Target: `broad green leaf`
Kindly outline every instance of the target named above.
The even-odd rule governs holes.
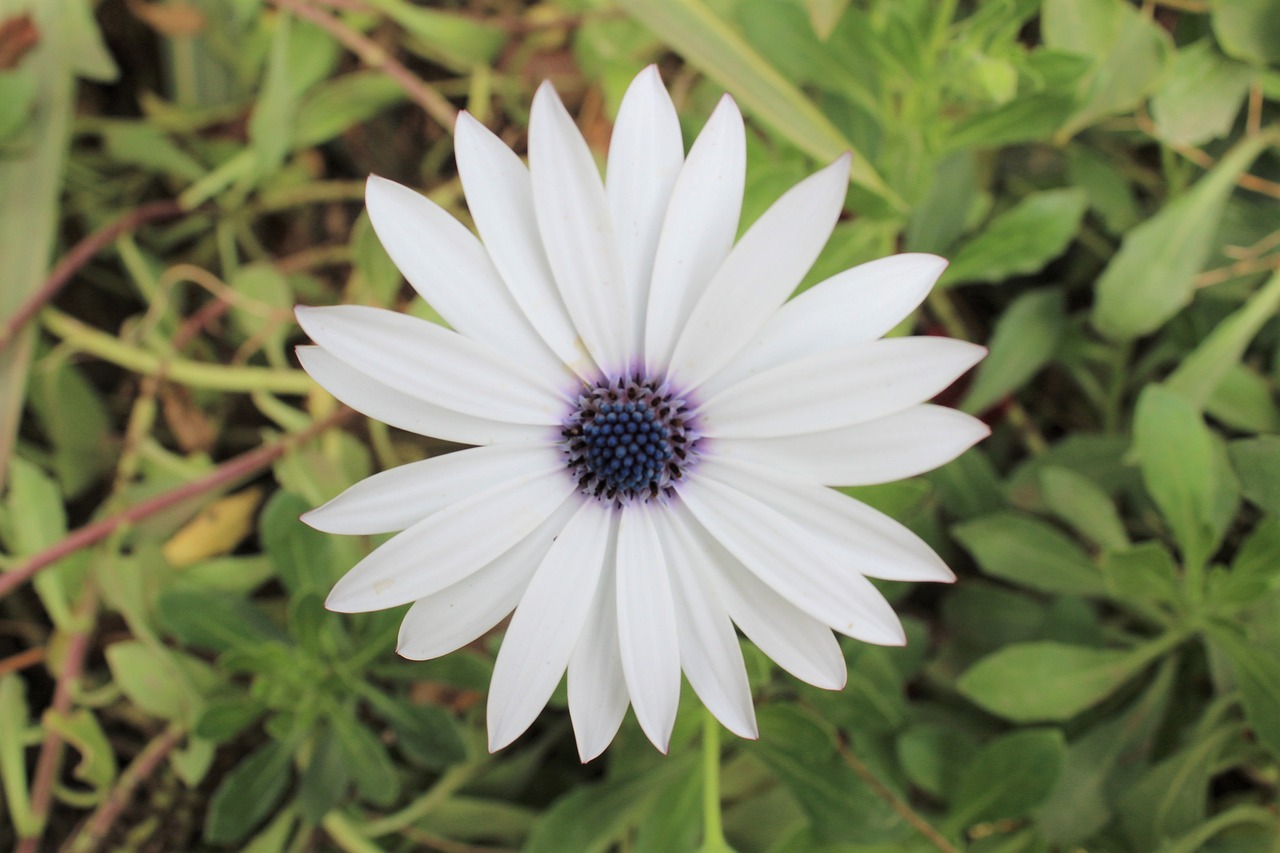
[[[123,164],[133,165],[150,172],[188,182],[199,180],[208,171],[204,165],[176,144],[167,133],[153,124],[141,121],[112,121],[102,126],[101,131],[104,145],[111,158]]]
[[[1083,190],[1071,188],[1045,191],[1031,194],[994,219],[974,238],[961,246],[939,282],[945,286],[968,282],[998,282],[1012,277],[1036,272],[1065,251],[1076,233],[1087,204],[1087,198]]]
[[[27,123],[31,116],[37,90],[37,81],[33,75],[20,68],[0,71],[0,143],[4,143],[19,132]]]
[[[385,73],[369,71],[351,73],[322,83],[304,98],[298,109],[293,135],[294,147],[305,148],[324,143],[396,104],[404,101],[406,97],[403,89]]]
[[[1269,598],[1280,584],[1280,517],[1267,517],[1257,523],[1239,547],[1228,571],[1211,573],[1210,578],[1210,600],[1230,608],[1250,608]]]
[[[53,447],[52,468],[67,497],[78,497],[115,465],[117,453],[113,440],[113,428],[106,408],[95,389],[72,361],[52,355],[42,360],[39,369],[33,372],[28,391],[32,411]]]
[[[1274,516],[1280,517],[1280,435],[1263,435],[1250,439],[1242,439],[1229,443],[1228,452],[1240,483],[1242,495],[1257,506]]]
[[[1243,701],[1247,722],[1260,742],[1276,756],[1280,756],[1280,661],[1272,651],[1247,642],[1236,634],[1233,629],[1220,628],[1212,632],[1212,642],[1222,650],[1231,662],[1232,669]]]
[[[865,781],[838,756],[832,734],[814,719],[792,706],[782,704],[759,709],[760,740],[746,746],[750,752],[765,762],[795,797],[809,818],[815,835],[825,841],[876,844],[900,840],[910,831],[901,816],[871,790]]]
[[[1205,411],[1214,419],[1229,427],[1240,431],[1254,433],[1280,433],[1280,409],[1273,391],[1273,383],[1258,371],[1245,364],[1237,363],[1229,367],[1218,383],[1205,406]]]
[[[247,728],[260,718],[267,709],[256,699],[249,696],[235,696],[231,698],[214,699],[204,704],[195,722],[193,732],[200,737],[216,743],[228,741]]]
[[[1062,292],[1059,288],[1042,288],[1023,294],[1007,307],[997,321],[989,342],[989,353],[980,366],[960,406],[961,410],[974,414],[982,413],[1006,396],[1019,390],[1051,360],[1057,350],[1068,323]]]
[[[477,65],[486,65],[495,60],[507,39],[507,33],[501,28],[468,14],[426,7],[399,0],[369,0],[369,6],[384,13],[414,37],[415,47],[430,58],[459,73],[470,73]]]
[[[395,730],[398,748],[413,762],[432,769],[441,769],[467,760],[467,750],[457,723],[447,710],[438,705],[410,703],[393,699],[379,692],[369,691],[366,695],[375,710]]]
[[[233,844],[245,838],[275,807],[283,795],[290,779],[292,754],[288,746],[278,741],[270,741],[240,762],[219,784],[211,799],[204,826],[204,839],[215,844]]]
[[[311,503],[296,495],[282,489],[268,501],[260,517],[259,528],[265,551],[270,557],[283,584],[295,596],[309,591],[326,594],[335,578],[331,566],[332,561],[331,538],[303,524],[298,518],[313,507]]]
[[[301,774],[298,796],[301,813],[304,819],[312,824],[318,824],[323,817],[340,802],[350,783],[350,772],[345,755],[336,737],[324,726],[317,726],[312,740],[310,756],[306,768]]]
[[[395,802],[400,792],[400,776],[383,743],[357,719],[345,712],[338,712],[329,717],[335,736],[339,743],[351,776],[362,798],[375,806],[386,807]]]
[[[1207,817],[1209,787],[1222,751],[1231,739],[1239,737],[1238,723],[1233,722],[1209,733],[1202,734],[1162,761],[1121,792],[1118,803],[1122,824],[1132,850],[1154,850],[1160,848],[1163,840],[1175,837],[1195,826]]]
[[[947,820],[948,826],[961,830],[979,822],[1023,817],[1049,795],[1062,772],[1066,751],[1065,739],[1058,729],[1032,728],[1008,734],[984,746],[973,758],[964,774],[957,783]]]
[[[1141,603],[1157,602],[1172,604],[1179,599],[1177,567],[1172,555],[1159,541],[1142,542],[1131,548],[1109,552],[1103,557],[1102,568],[1108,591],[1116,597]]]
[[[1193,277],[1203,268],[1212,247],[1214,227],[1239,176],[1269,142],[1267,134],[1259,134],[1242,140],[1190,189],[1126,235],[1120,249],[1105,268],[1096,285],[1096,297],[1091,322],[1104,336],[1118,341],[1129,340],[1155,331],[1191,301],[1194,292]]]
[[[1067,173],[1072,185],[1084,189],[1088,195],[1090,207],[1097,215],[1108,232],[1114,235],[1120,235],[1132,228],[1140,219],[1138,204],[1131,185],[1131,180],[1112,158],[1087,145],[1072,143],[1067,149]]]
[[[258,606],[239,596],[210,592],[194,592],[174,590],[161,595],[156,604],[156,615],[162,626],[187,644],[217,651],[239,648],[251,649],[268,641],[285,641],[286,635]]]
[[[1214,461],[1215,449],[1211,435],[1201,416],[1185,399],[1161,385],[1148,385],[1138,399],[1134,421],[1134,451],[1141,469],[1146,489],[1159,508],[1181,549],[1186,563],[1204,566],[1217,544],[1214,503],[1219,471]]]
[[[1069,746],[1062,772],[1056,785],[1037,811],[1035,818],[1040,833],[1059,849],[1073,849],[1108,823],[1114,811],[1114,798],[1111,793],[1121,773],[1143,762],[1156,743],[1156,737],[1174,694],[1175,661],[1170,659],[1160,669],[1149,687],[1127,710],[1084,731]]]
[[[688,61],[735,95],[744,108],[758,116],[799,149],[820,162],[831,162],[846,152],[853,152],[851,180],[896,207],[902,207],[902,201],[886,185],[868,161],[807,97],[766,61],[736,32],[700,0],[620,0],[620,5],[633,17],[650,28]]]
[[[1025,95],[988,111],[968,116],[955,125],[946,141],[949,148],[995,148],[1047,139],[1067,121],[1076,106],[1076,98],[1055,92],[1037,92]]]
[[[1090,479],[1070,469],[1056,466],[1046,466],[1041,470],[1040,481],[1044,503],[1055,516],[1101,548],[1117,550],[1127,548],[1129,541],[1123,522],[1110,497]]]
[[[1166,387],[1182,396],[1198,409],[1204,408],[1228,373],[1239,364],[1249,344],[1280,308],[1280,273],[1276,273],[1249,298],[1243,306],[1218,324],[1192,352],[1184,358],[1176,370],[1165,381]]]
[[[1211,39],[1207,38],[1178,51],[1169,78],[1152,99],[1151,110],[1157,138],[1171,145],[1197,146],[1229,134],[1255,73],[1247,66],[1227,59],[1217,52]]]
[[[13,826],[22,837],[35,835],[41,824],[31,810],[28,772],[25,759],[27,745],[26,730],[29,724],[25,684],[17,674],[0,675],[0,784],[3,788],[5,805]]]
[[[1077,53],[1092,58],[1093,66],[1083,85],[1081,107],[1062,132],[1071,135],[1103,118],[1123,112],[1135,106],[1159,84],[1172,52],[1171,39],[1161,27],[1130,4],[1116,0],[1045,0],[1041,18],[1041,29],[1044,42],[1049,48]]]
[[[956,790],[957,782],[965,772],[978,748],[974,738],[969,734],[949,725],[927,723],[910,728],[899,736],[895,743],[897,759],[910,782],[941,801],[950,801]]]
[[[657,793],[648,812],[642,820],[630,853],[670,853],[670,851],[696,850],[703,826],[702,811],[703,775],[698,773],[687,773],[670,781],[664,789]]]
[[[1075,542],[1052,525],[1031,516],[1003,511],[964,522],[951,528],[953,535],[973,555],[985,573],[1038,591],[1069,595],[1099,595],[1104,591],[1103,577],[1086,553]]]
[[[971,151],[959,151],[942,158],[935,166],[932,180],[925,195],[913,209],[906,227],[906,247],[913,252],[944,253],[970,226],[970,215],[980,191],[976,158]]]
[[[604,853],[633,824],[655,795],[673,780],[693,771],[692,756],[678,756],[659,764],[653,769],[633,776],[579,785],[555,801],[544,813],[523,847],[523,853],[562,853],[570,850],[582,853]]]
[[[1264,66],[1280,61],[1280,7],[1271,0],[1211,0],[1211,20],[1214,33],[1219,43],[1227,54],[1260,66]]]
[[[956,683],[959,692],[986,710],[1016,723],[1066,721],[1101,702],[1148,665],[1152,661],[1153,647],[1147,646],[1124,650],[1076,646],[1053,642],[1032,642],[1008,646],[984,658],[965,672]]]
[[[218,675],[209,665],[198,659],[170,650],[131,640],[114,643],[106,648],[105,655],[114,680],[128,699],[146,713],[168,720],[181,722],[188,727],[194,724],[203,707],[202,693],[209,691],[218,680]]]

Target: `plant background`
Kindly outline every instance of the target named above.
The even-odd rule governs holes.
[[[917,851],[1280,851],[1280,407],[1280,158],[1280,6],[1273,0],[558,0],[460,0],[426,6],[376,0],[0,0],[0,782],[0,843],[25,851],[683,851],[697,848],[702,830],[698,713],[689,690],[668,758],[654,752],[630,718],[604,758],[578,764],[561,693],[524,738],[494,757],[483,750],[483,701],[498,636],[435,662],[404,662],[392,651],[399,612],[340,617],[321,608],[328,587],[376,541],[319,535],[296,516],[369,473],[449,448],[343,412],[296,367],[291,305],[359,302],[433,316],[389,264],[362,211],[363,178],[373,171],[419,188],[467,222],[449,134],[456,108],[467,108],[522,152],[533,88],[550,77],[601,155],[623,87],[644,64],[658,62],[691,139],[726,89],[748,113],[749,158],[744,227],[789,185],[848,148],[858,153],[845,216],[807,282],[900,249],[943,253],[952,266],[908,329],[987,343],[991,356],[945,400],[989,421],[994,435],[954,463],[913,481],[848,491],[912,525],[958,570],[955,587],[889,586],[912,640],[903,650],[846,643],[850,684],[839,694],[807,688],[747,649],[761,726],[759,742],[728,741],[722,761],[724,827],[738,853]]]

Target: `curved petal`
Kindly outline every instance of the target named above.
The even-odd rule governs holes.
[[[371,174],[366,185],[366,204],[374,230],[389,255],[417,292],[459,333],[486,344],[514,361],[562,384],[572,376],[563,363],[545,345],[509,292],[481,243],[469,230],[440,207],[417,192],[392,181]]]
[[[461,112],[455,130],[455,156],[469,209],[493,264],[504,279],[513,298],[550,349],[581,378],[594,379],[598,372],[590,356],[584,349],[555,283],[538,230],[529,171],[517,155],[481,123],[466,112]]]
[[[733,99],[725,94],[693,145],[674,186],[656,250],[645,325],[644,352],[647,366],[654,371],[666,368],[676,341],[697,302],[731,250],[737,232],[744,189],[746,153],[743,119]]]
[[[631,339],[637,343],[644,340],[644,323],[656,248],[673,187],[684,160],[684,150],[678,116],[656,67],[651,64],[634,78],[622,100],[614,127],[607,161],[606,190],[623,270],[626,279],[631,322]]]
[[[714,455],[757,462],[809,481],[829,485],[857,486],[890,482],[915,476],[950,462],[990,433],[990,428],[980,420],[957,410],[923,403],[876,420],[822,432],[759,438],[718,438],[712,446]]]
[[[846,154],[786,192],[749,229],[727,257],[693,309],[675,345],[669,371],[684,389],[694,389],[732,359],[794,290],[817,257],[832,232],[846,194],[851,157]]]
[[[638,722],[650,741],[665,755],[675,720],[680,690],[680,653],[671,585],[661,543],[648,506],[634,503],[621,511],[617,547],[617,613],[622,669]]]
[[[860,574],[885,580],[951,582],[956,578],[938,555],[922,540],[899,522],[852,498],[825,487],[783,476],[772,470],[745,462],[717,459],[705,461],[699,470],[699,477],[713,479],[755,499],[781,517],[785,517],[804,529],[810,537],[824,540],[838,572],[855,571]]]
[[[605,562],[590,614],[568,663],[567,682],[568,702],[580,758],[585,763],[600,755],[615,737],[630,702],[622,670],[617,620],[616,595],[616,528],[606,551]]]
[[[412,526],[373,551],[338,581],[327,598],[326,608],[341,612],[366,612],[398,606],[430,595],[459,581],[491,562],[531,533],[566,500],[576,487],[557,459],[557,468],[510,480],[452,504]]]
[[[493,752],[508,745],[528,728],[550,697],[565,670],[587,620],[601,572],[610,530],[609,510],[596,501],[589,500],[582,503],[540,563],[513,617],[501,646],[490,685],[488,704],[489,750]]]
[[[691,686],[707,708],[727,729],[744,738],[755,739],[758,735],[751,693],[740,645],[730,617],[714,585],[713,574],[716,570],[704,548],[672,513],[663,511],[652,516],[665,549],[673,587],[681,664]]]
[[[833,543],[781,513],[758,498],[712,478],[704,464],[696,478],[685,484],[680,495],[700,524],[736,558],[773,589],[806,612],[841,633],[878,645],[904,645],[906,636],[895,613],[878,590],[861,574],[845,564],[849,556]]]
[[[726,438],[752,438],[820,432],[875,420],[916,405],[940,393],[986,354],[984,347],[955,339],[936,337],[890,338],[844,347],[801,358],[746,379],[711,398],[699,408],[699,428],[705,435]]]
[[[433,404],[481,418],[519,423],[550,425],[561,423],[566,413],[566,399],[545,376],[540,377],[483,344],[432,323],[403,314],[365,306],[344,305],[328,307],[299,307],[294,311],[301,326],[316,344],[358,371]]]
[[[535,210],[544,248],[560,292],[574,325],[596,363],[608,374],[615,375],[629,369],[630,341],[626,284],[605,192],[590,150],[550,84],[545,82],[535,94],[529,127],[529,155]]]
[[[369,417],[402,430],[464,444],[483,445],[510,442],[533,442],[554,440],[557,428],[484,419],[443,408],[397,390],[351,367],[319,346],[297,346],[296,351],[299,362],[311,377],[339,401]]]
[[[303,515],[302,520],[313,528],[330,533],[364,535],[402,530],[462,499],[532,473],[543,474],[554,467],[559,451],[546,445],[526,444],[503,444],[455,451],[377,473],[355,484],[325,504]]]
[[[757,647],[780,666],[798,679],[820,688],[836,690],[843,688],[847,680],[846,664],[839,645],[831,629],[786,600],[748,570],[695,521],[686,506],[677,506],[675,514],[709,557],[710,576],[733,621]]]
[[[934,255],[909,253],[890,256],[853,267],[819,283],[781,306],[740,353],[700,389],[707,397],[747,377],[806,355],[881,338],[919,306],[947,265],[947,261]]]
[[[464,646],[487,633],[514,610],[522,597],[535,570],[576,509],[573,502],[567,501],[532,533],[485,566],[462,580],[414,602],[402,621],[397,644],[397,653],[410,660],[425,660],[440,657]]]

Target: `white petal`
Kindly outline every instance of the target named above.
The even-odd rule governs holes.
[[[576,485],[563,473],[562,466],[511,480],[473,495],[436,512],[386,542],[357,564],[333,587],[325,606],[338,612],[365,612],[395,607],[437,592],[459,581],[491,562],[540,526],[570,495]]]
[[[805,530],[809,536],[825,540],[839,572],[852,570],[864,575],[887,580],[949,582],[955,579],[951,571],[926,543],[899,522],[856,500],[826,487],[782,475],[763,466],[735,460],[707,459],[698,471],[699,477],[713,479],[757,500],[779,516],[789,519]]]
[[[906,636],[895,613],[875,587],[853,567],[848,566],[848,555],[835,545],[755,497],[711,478],[705,464],[681,490],[681,497],[702,526],[747,568],[795,605],[841,633],[878,645],[903,645]]]
[[[315,381],[341,402],[369,417],[405,431],[464,444],[483,445],[507,442],[529,442],[545,440],[548,434],[548,426],[523,424],[484,419],[446,409],[397,390],[351,367],[318,346],[297,346],[296,352],[301,365]]]
[[[617,549],[617,611],[622,669],[638,722],[650,741],[663,753],[667,751],[678,704],[680,688],[680,652],[672,592],[662,546],[647,506],[636,504],[623,509],[619,526]]]
[[[517,606],[535,570],[576,509],[574,502],[567,501],[535,531],[487,565],[457,583],[414,602],[405,616],[400,628],[396,651],[403,657],[414,660],[428,660],[447,654],[472,642],[492,629]]]
[[[542,375],[554,378],[562,384],[571,376],[560,359],[547,348],[509,292],[481,243],[469,230],[439,206],[418,193],[393,181],[371,175],[367,181],[366,204],[374,230],[393,261],[421,296],[459,333],[485,344]]]
[[[550,84],[545,82],[535,94],[529,127],[529,156],[535,208],[543,244],[560,292],[574,325],[597,364],[607,373],[619,373],[629,369],[630,341],[626,284],[605,192],[590,150]]]
[[[716,589],[712,559],[700,543],[672,511],[652,515],[667,556],[676,608],[677,629],[682,667],[692,687],[707,708],[726,728],[744,738],[753,739],[758,736],[751,693],[740,645],[729,614]]]
[[[744,438],[813,433],[863,423],[890,415],[920,403],[940,393],[986,354],[985,348],[964,341],[938,337],[912,337],[887,339],[843,347],[800,358],[746,379],[711,398],[699,409],[699,429],[708,436]]]
[[[847,154],[790,189],[753,224],[725,260],[695,306],[675,346],[670,365],[672,374],[685,389],[695,388],[729,362],[789,296],[813,264],[834,227],[846,193],[851,157]]]
[[[644,320],[656,249],[674,184],[684,160],[684,150],[678,116],[655,65],[650,65],[636,76],[622,100],[614,128],[607,162],[606,187],[619,253],[627,283],[628,301],[632,320],[631,339],[636,342],[644,341]]]
[[[873,421],[821,432],[762,438],[717,438],[713,445],[715,455],[758,462],[810,481],[830,485],[858,486],[890,482],[918,475],[951,461],[990,433],[990,429],[979,419],[953,409],[923,403]]]
[[[743,351],[700,389],[707,397],[751,375],[812,353],[879,339],[890,331],[921,303],[947,265],[947,260],[929,254],[910,253],[891,256],[859,265],[823,281],[784,304],[766,323]]]
[[[548,445],[528,444],[503,444],[459,450],[380,472],[355,484],[327,503],[303,515],[302,520],[313,528],[331,533],[364,535],[402,530],[462,499],[526,475],[553,470],[561,453]]]
[[[709,556],[713,582],[733,621],[758,648],[783,668],[802,681],[824,689],[840,690],[847,681],[846,665],[839,645],[831,629],[792,604],[749,571],[694,520],[685,506],[678,506],[675,513]]]
[[[606,551],[605,563],[588,618],[569,661],[567,674],[568,702],[580,758],[585,763],[600,755],[615,737],[630,702],[621,666],[621,656],[618,636],[616,598],[616,529]]]
[[[514,299],[550,349],[576,373],[584,378],[593,379],[597,372],[590,356],[584,349],[557,288],[538,231],[530,175],[524,163],[495,135],[469,114],[461,112],[455,130],[455,158],[466,196],[467,205],[494,265],[505,281]]]
[[[737,232],[744,189],[746,152],[743,119],[732,97],[725,95],[693,144],[674,187],[656,251],[645,329],[645,359],[651,369],[665,369],[678,337],[697,302],[731,250]]]
[[[539,376],[483,344],[432,323],[403,314],[365,306],[346,305],[320,308],[298,307],[295,312],[301,326],[316,343],[348,365],[388,385],[436,405],[481,418],[519,423],[551,425],[560,423],[566,414],[566,398],[546,376]]]
[[[595,500],[584,501],[542,560],[513,616],[499,653],[490,685],[488,708],[489,751],[493,752],[509,744],[528,728],[550,697],[564,672],[588,617],[603,564],[610,531],[609,511]]]

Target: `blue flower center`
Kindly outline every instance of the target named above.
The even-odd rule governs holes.
[[[664,499],[671,496],[694,458],[693,446],[699,437],[691,427],[687,403],[664,383],[637,377],[614,379],[586,389],[579,396],[576,408],[563,425],[562,436],[567,465],[583,493],[601,500],[622,503],[637,499]]]

